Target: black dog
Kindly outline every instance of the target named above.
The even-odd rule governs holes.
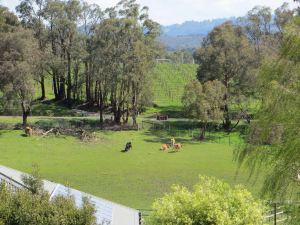
[[[132,144],[133,143],[130,142],[126,143],[125,150],[124,151],[126,152],[132,149]]]

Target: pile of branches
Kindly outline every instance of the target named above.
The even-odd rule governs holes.
[[[75,129],[57,128],[52,128],[48,130],[43,129],[36,127],[32,127],[33,133],[33,135],[46,137],[47,136],[52,134],[53,135],[57,136],[62,135],[78,137],[81,141],[94,141],[97,139],[96,134],[95,132],[91,132],[80,128],[79,129]]]

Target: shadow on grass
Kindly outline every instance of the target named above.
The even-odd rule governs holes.
[[[167,152],[170,154],[179,153],[181,151],[172,150],[172,151]]]
[[[43,119],[36,121],[34,125],[39,126],[37,127],[45,129],[58,128],[62,128],[71,129],[80,128],[88,130],[96,130],[100,129],[100,125],[98,120],[93,119],[73,118],[57,118],[53,119]]]
[[[182,106],[159,106],[151,108],[149,108],[145,113],[150,115],[146,117],[148,118],[152,118],[154,117],[156,113],[167,115],[168,115],[169,118],[185,118],[185,115],[183,111]]]
[[[187,120],[177,121],[165,121],[164,122],[158,121],[153,121],[154,125],[153,124],[148,127],[148,130],[144,132],[145,135],[150,137],[143,140],[146,142],[165,144],[171,144],[171,138],[175,137],[177,143],[186,143],[190,144],[209,143],[228,144],[230,145],[239,143],[242,137],[240,133],[241,132],[237,132],[228,134],[223,130],[222,124],[214,123],[208,123],[205,138],[202,140],[200,140],[200,128],[202,125],[200,122]]]
[[[36,101],[32,108],[32,114],[35,116],[78,116],[78,115],[75,110],[70,109],[72,108],[67,107],[65,101],[46,100],[44,101]]]
[[[0,130],[0,137],[5,134],[10,132],[6,130]]]

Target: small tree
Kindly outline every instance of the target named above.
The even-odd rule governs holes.
[[[202,86],[200,82],[195,80],[190,83],[186,85],[182,99],[183,104],[186,112],[189,117],[192,118],[201,120],[202,124],[200,138],[202,141],[205,137],[206,127],[209,120],[215,120],[223,118],[223,112],[221,108],[223,104],[223,99],[225,91],[225,86],[221,82],[216,80],[207,82]]]
[[[178,186],[173,186],[173,192],[168,194],[161,198],[156,200],[153,205],[154,212],[150,216],[146,224],[157,225],[200,225],[213,225],[217,224],[232,225],[262,225],[264,208],[263,204],[252,197],[251,193],[239,186],[232,189],[229,185],[217,179],[201,176],[199,183],[195,185],[194,189],[191,193],[187,188]]]
[[[37,45],[33,38],[32,34],[30,31],[19,28],[12,32],[4,33],[0,33],[0,40],[1,38],[0,47],[0,90],[4,93],[6,100],[18,102],[21,106],[23,118],[23,125],[26,126],[27,122],[27,118],[31,111],[31,105],[34,95],[34,75],[35,67],[38,57],[39,53],[37,49]]]
[[[223,109],[224,113],[224,127],[229,131],[231,127],[231,123],[232,117],[230,113],[232,109],[231,104],[235,102],[235,98],[242,94],[247,95],[251,94],[252,88],[255,84],[255,74],[253,70],[257,65],[257,61],[246,35],[243,32],[241,27],[238,27],[230,23],[225,23],[212,30],[204,41],[202,47],[195,52],[195,59],[199,66],[197,74],[198,80],[203,83],[208,81],[219,80],[226,88],[224,95]]]

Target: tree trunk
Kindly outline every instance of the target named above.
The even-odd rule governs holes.
[[[71,56],[69,52],[67,50],[67,65],[68,63],[67,68],[67,100],[70,105],[72,98],[72,96],[71,98],[72,92],[72,85],[71,70]]]
[[[65,99],[65,78],[61,77],[59,83],[59,100],[61,100]]]
[[[200,141],[203,141],[205,139],[206,129],[207,123],[205,122],[202,126],[200,130],[200,138],[199,136]]]
[[[46,99],[45,84],[45,80],[43,75],[42,74],[40,83],[41,85],[41,100],[42,100]]]
[[[224,98],[224,103],[225,101],[224,108],[224,120],[223,125],[225,130],[228,131],[230,130],[231,122],[230,116],[229,113],[229,103],[228,105],[229,97],[229,76],[225,75],[225,82],[224,84],[226,88],[226,92]]]
[[[85,87],[86,93],[86,101],[89,102],[90,102],[90,96],[91,92],[90,94],[89,78],[89,73],[88,64],[89,63],[85,62],[85,77],[86,89]]]
[[[126,107],[126,113],[125,122],[127,125],[129,118],[129,106],[127,102]]]
[[[116,124],[120,124],[121,122],[121,108],[118,106],[117,105],[114,115],[114,120]]]
[[[132,102],[132,112],[133,126],[136,127],[137,125],[137,90],[136,90],[137,88],[134,84],[133,86],[133,93],[134,91]]]
[[[224,123],[223,121],[224,129],[227,131],[229,131],[231,126],[231,121],[229,113],[229,108],[227,102],[226,102],[224,106]]]
[[[22,108],[22,123],[23,127],[26,127],[27,125],[27,120],[28,116],[30,113],[30,107],[26,107],[26,105],[23,100],[21,104]]]
[[[56,71],[53,70],[53,75],[52,79],[53,85],[53,91],[55,96],[55,100],[58,100],[58,91],[57,82],[56,75]]]
[[[104,123],[103,116],[103,111],[104,107],[103,96],[101,85],[101,82],[99,85],[99,103],[100,119],[100,125],[102,129],[103,127],[103,121]]]
[[[99,83],[100,82],[96,81],[94,91],[94,99],[97,105],[97,107],[101,107],[99,105],[99,96],[98,87]]]

